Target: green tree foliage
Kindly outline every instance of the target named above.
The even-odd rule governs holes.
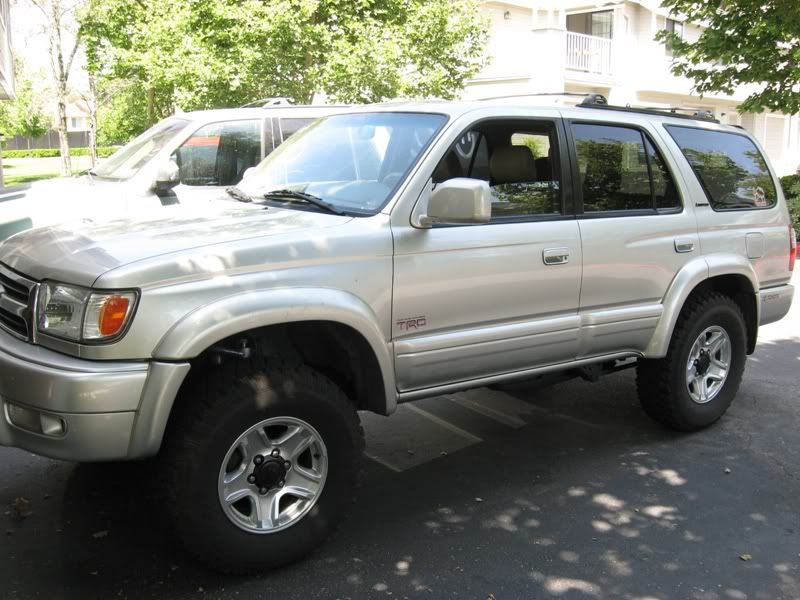
[[[127,82],[111,82],[105,81],[101,92],[104,102],[98,103],[97,144],[102,145],[124,144],[147,128],[148,122],[147,99],[140,86],[128,84]]]
[[[262,97],[281,96],[308,103],[318,91],[339,102],[373,102],[395,97],[454,97],[483,65],[488,26],[476,0],[217,0],[211,3],[194,0],[89,0],[80,18],[90,71],[97,73],[101,82],[124,81],[134,84],[144,102],[149,123],[170,114],[177,107],[187,110],[240,105]],[[139,119],[140,107],[134,104],[134,93],[120,101]]]
[[[41,91],[36,89],[33,80],[26,71],[22,59],[16,58],[15,63],[16,97],[13,101],[0,103],[0,129],[5,136],[24,136],[30,138],[34,138],[45,134],[51,128],[51,121],[44,109],[45,100]],[[43,79],[43,74],[37,73],[35,78],[39,80]]]
[[[780,182],[785,196],[795,230],[800,231],[800,175],[790,175],[781,178]]]
[[[666,31],[661,32],[655,37],[671,45],[674,57],[673,72],[694,80],[697,92],[701,94],[711,92],[732,93],[737,86],[756,83],[760,90],[749,96],[739,107],[740,111],[760,112],[765,109],[793,114],[800,110],[800,11],[796,0],[662,0],[662,6],[691,21],[703,23],[705,28],[697,41],[688,41]]]

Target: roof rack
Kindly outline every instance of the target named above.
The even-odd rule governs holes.
[[[628,112],[640,114],[646,114],[673,117],[694,120],[706,121],[716,123],[721,123],[714,116],[710,110],[700,110],[688,108],[670,107],[671,108],[651,107],[638,107],[610,105],[602,94],[587,94],[583,101],[576,105],[582,108],[604,109]]]
[[[293,104],[290,99],[283,97],[266,97],[240,106],[240,108],[260,107],[281,106],[287,106]]]
[[[606,99],[600,94],[573,92],[542,92],[538,93],[514,94],[483,98],[479,99],[479,101],[487,101],[503,99],[518,98],[530,97],[551,96],[583,97],[585,98],[591,96],[598,96],[603,99]]]
[[[481,100],[494,100],[521,97],[556,96],[579,97],[584,98],[576,106],[583,108],[615,110],[640,114],[647,114],[705,121],[719,123],[710,110],[701,110],[686,108],[638,107],[611,105],[603,94],[591,92],[545,92],[541,93],[535,93],[501,96],[485,98]]]

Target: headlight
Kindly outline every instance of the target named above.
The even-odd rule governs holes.
[[[89,289],[52,282],[45,282],[40,286],[38,305],[38,329],[42,333],[75,341],[97,342],[113,339],[123,332],[133,313],[138,293],[133,291],[93,292]]]

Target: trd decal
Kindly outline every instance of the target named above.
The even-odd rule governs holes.
[[[400,331],[404,331],[415,330],[425,327],[427,324],[425,316],[418,316],[418,317],[398,319],[396,323],[400,330]]]

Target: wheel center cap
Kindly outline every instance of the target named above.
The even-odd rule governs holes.
[[[287,472],[284,464],[284,460],[280,458],[268,457],[260,464],[255,466],[253,473],[256,487],[270,489],[278,485],[278,483],[284,480]]]
[[[711,362],[711,357],[710,353],[706,352],[702,352],[699,358],[695,361],[696,373],[698,375],[704,375],[708,370],[710,366]]]

